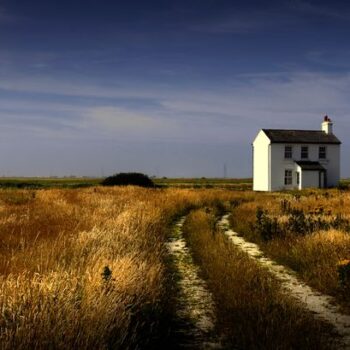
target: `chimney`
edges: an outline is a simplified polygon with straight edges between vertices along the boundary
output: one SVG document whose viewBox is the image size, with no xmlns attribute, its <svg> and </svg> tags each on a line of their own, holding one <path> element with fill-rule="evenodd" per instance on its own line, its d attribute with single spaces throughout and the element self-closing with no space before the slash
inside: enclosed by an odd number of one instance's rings
<svg viewBox="0 0 350 350">
<path fill-rule="evenodd" d="M 322 123 L 322 131 L 326 133 L 327 134 L 333 134 L 333 123 L 331 119 L 326 115 L 324 118 L 324 121 Z"/>
</svg>

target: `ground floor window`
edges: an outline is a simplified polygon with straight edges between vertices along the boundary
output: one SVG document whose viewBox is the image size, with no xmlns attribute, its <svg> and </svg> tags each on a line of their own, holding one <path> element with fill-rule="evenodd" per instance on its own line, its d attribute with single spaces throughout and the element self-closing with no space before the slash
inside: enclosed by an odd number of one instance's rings
<svg viewBox="0 0 350 350">
<path fill-rule="evenodd" d="M 298 172 L 296 172 L 296 181 L 297 185 L 300 185 L 300 173 Z"/>
<path fill-rule="evenodd" d="M 285 170 L 285 177 L 284 181 L 285 185 L 292 185 L 292 170 Z"/>
</svg>

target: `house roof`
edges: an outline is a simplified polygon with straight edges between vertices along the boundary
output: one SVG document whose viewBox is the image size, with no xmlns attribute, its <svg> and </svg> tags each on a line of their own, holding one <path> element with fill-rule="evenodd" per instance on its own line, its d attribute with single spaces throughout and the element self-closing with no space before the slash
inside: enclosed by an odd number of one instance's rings
<svg viewBox="0 0 350 350">
<path fill-rule="evenodd" d="M 273 129 L 262 129 L 271 141 L 273 143 L 289 143 L 322 144 L 341 144 L 340 140 L 333 134 L 328 134 L 322 131 L 306 130 L 295 130 Z"/>
<path fill-rule="evenodd" d="M 296 161 L 295 163 L 299 166 L 300 166 L 302 170 L 306 171 L 315 170 L 325 170 L 325 169 L 319 162 L 311 161 Z"/>
</svg>

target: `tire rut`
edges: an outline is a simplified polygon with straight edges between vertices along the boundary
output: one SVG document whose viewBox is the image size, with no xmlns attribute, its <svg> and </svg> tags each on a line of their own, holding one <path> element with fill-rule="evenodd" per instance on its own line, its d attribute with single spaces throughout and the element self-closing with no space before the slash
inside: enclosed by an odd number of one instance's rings
<svg viewBox="0 0 350 350">
<path fill-rule="evenodd" d="M 297 277 L 295 272 L 279 264 L 265 256 L 263 252 L 257 244 L 249 242 L 230 229 L 229 218 L 230 214 L 225 214 L 219 222 L 219 226 L 232 243 L 247 254 L 261 265 L 269 270 L 281 283 L 284 289 L 292 296 L 297 299 L 310 311 L 318 318 L 324 320 L 333 325 L 338 334 L 342 337 L 343 349 L 350 349 L 350 315 L 342 314 L 333 297 L 322 294 L 314 290 Z"/>
<path fill-rule="evenodd" d="M 184 339 L 183 343 L 179 344 L 179 348 L 198 349 L 221 349 L 220 343 L 215 335 L 215 307 L 212 295 L 208 289 L 206 282 L 200 278 L 199 267 L 194 263 L 191 252 L 183 236 L 182 228 L 186 217 L 182 217 L 175 223 L 172 235 L 167 243 L 167 248 L 173 262 L 177 276 L 178 295 L 176 297 L 177 310 L 176 315 L 178 319 L 178 328 L 176 332 L 178 335 L 177 339 Z"/>
</svg>

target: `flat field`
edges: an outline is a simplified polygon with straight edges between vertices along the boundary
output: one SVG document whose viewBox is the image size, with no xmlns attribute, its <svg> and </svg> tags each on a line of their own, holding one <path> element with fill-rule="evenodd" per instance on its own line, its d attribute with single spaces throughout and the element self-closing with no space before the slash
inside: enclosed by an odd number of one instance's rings
<svg viewBox="0 0 350 350">
<path fill-rule="evenodd" d="M 0 188 L 26 188 L 32 189 L 55 188 L 76 188 L 96 186 L 102 182 L 103 178 L 75 177 L 66 177 L 62 178 L 56 177 L 21 177 L 17 178 L 9 177 L 2 177 L 0 180 Z M 154 178 L 152 179 L 157 187 L 164 188 L 221 188 L 242 190 L 240 189 L 248 190 L 252 188 L 252 179 L 248 178 L 237 179 L 207 178 L 168 178 L 164 177 L 162 178 Z"/>
<path fill-rule="evenodd" d="M 179 238 L 174 236 L 174 226 L 179 218 L 183 218 L 183 239 L 202 280 L 212 297 L 215 317 L 212 331 L 223 349 L 325 349 L 338 348 L 341 340 L 330 323 L 317 318 L 282 288 L 280 281 L 225 238 L 217 224 L 223 214 L 231 213 L 231 226 L 248 240 L 257 242 L 268 256 L 295 270 L 301 279 L 322 293 L 333 295 L 347 314 L 350 295 L 346 278 L 339 275 L 339 262 L 350 258 L 350 192 L 338 190 L 267 194 L 228 189 L 217 180 L 218 188 L 167 188 L 145 189 L 134 187 L 107 188 L 96 186 L 81 188 L 15 189 L 0 189 L 0 343 L 2 349 L 92 349 L 119 349 L 204 348 L 207 334 L 203 333 L 202 338 L 187 330 L 196 327 L 196 318 L 185 320 L 179 310 L 192 301 L 181 298 L 179 266 L 167 249 L 168 242 Z"/>
</svg>

